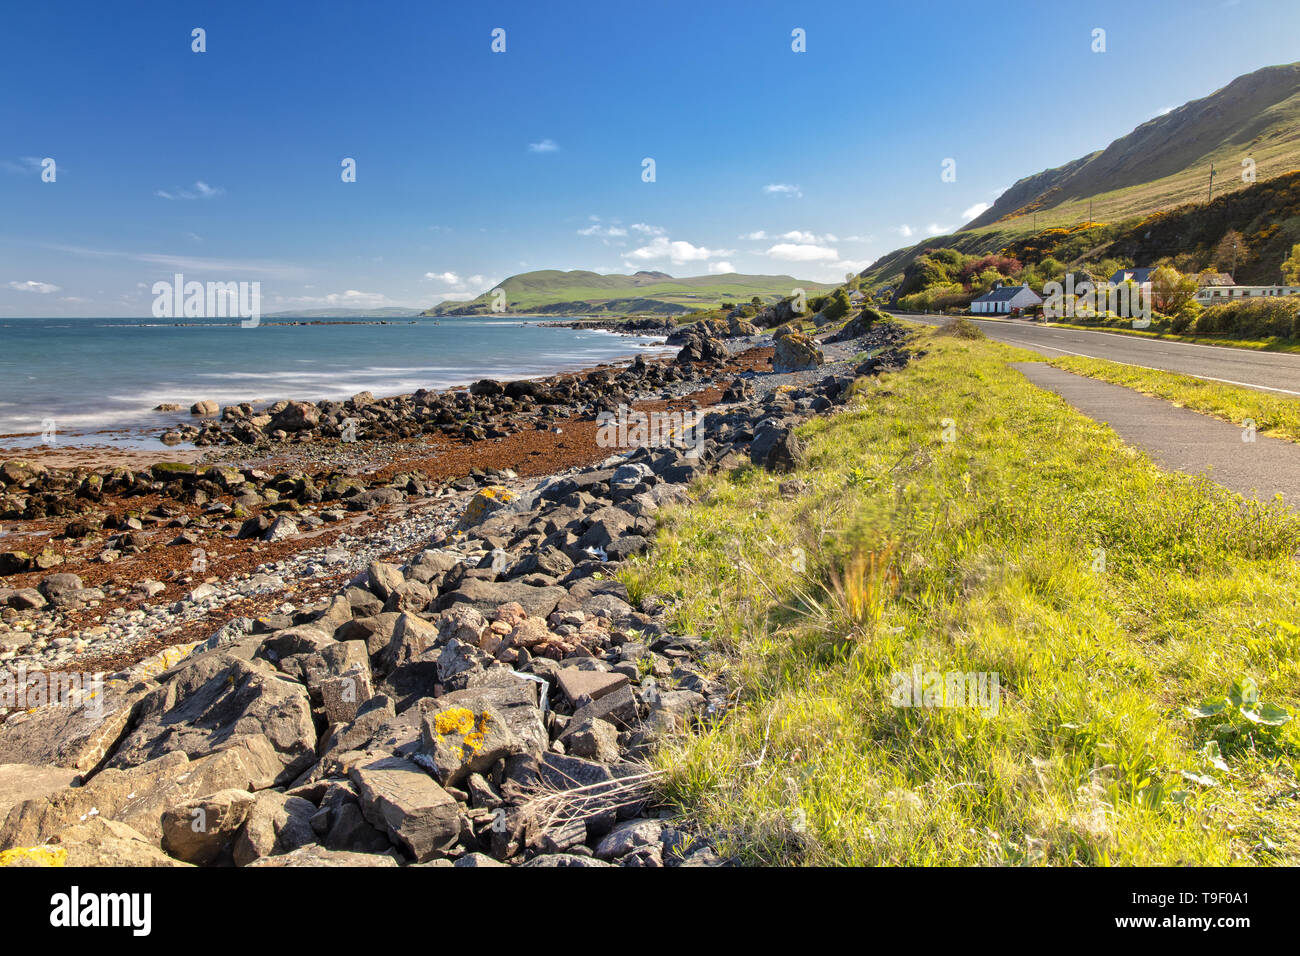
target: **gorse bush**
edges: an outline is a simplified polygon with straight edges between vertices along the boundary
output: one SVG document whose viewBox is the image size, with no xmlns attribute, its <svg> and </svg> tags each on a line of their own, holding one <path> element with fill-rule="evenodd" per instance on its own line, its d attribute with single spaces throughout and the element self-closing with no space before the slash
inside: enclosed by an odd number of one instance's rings
<svg viewBox="0 0 1300 956">
<path fill-rule="evenodd" d="M 1246 338 L 1300 338 L 1300 296 L 1242 300 L 1209 307 L 1197 317 L 1193 325 L 1196 334 Z"/>
</svg>

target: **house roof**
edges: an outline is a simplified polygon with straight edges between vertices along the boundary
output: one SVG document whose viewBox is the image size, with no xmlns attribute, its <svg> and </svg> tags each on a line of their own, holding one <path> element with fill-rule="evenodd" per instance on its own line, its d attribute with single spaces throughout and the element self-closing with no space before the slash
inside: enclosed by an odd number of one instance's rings
<svg viewBox="0 0 1300 956">
<path fill-rule="evenodd" d="M 1199 282 L 1199 286 L 1232 286 L 1234 283 L 1232 277 L 1225 273 L 1220 272 L 1207 275 L 1201 278 Z"/>
<path fill-rule="evenodd" d="M 1143 268 L 1121 269 L 1116 271 L 1110 278 L 1110 282 L 1118 284 L 1131 279 L 1140 285 L 1152 280 L 1150 275 L 1155 271 L 1155 267 L 1145 267 Z"/>
<path fill-rule="evenodd" d="M 1038 298 L 1026 285 L 1005 285 L 998 288 L 993 289 L 973 300 L 975 302 L 998 302 L 1012 300 L 1018 293 L 1028 292 Z"/>
</svg>

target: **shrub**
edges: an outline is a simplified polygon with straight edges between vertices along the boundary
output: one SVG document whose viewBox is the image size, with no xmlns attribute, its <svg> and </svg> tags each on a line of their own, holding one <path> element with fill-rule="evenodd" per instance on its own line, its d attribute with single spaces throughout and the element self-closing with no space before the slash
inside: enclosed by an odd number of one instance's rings
<svg viewBox="0 0 1300 956">
<path fill-rule="evenodd" d="M 1300 298 L 1294 297 L 1244 299 L 1206 308 L 1194 322 L 1196 334 L 1248 338 L 1291 337 L 1300 335 Z"/>
<path fill-rule="evenodd" d="M 961 316 L 946 323 L 938 329 L 937 334 L 966 339 L 985 339 L 985 335 L 981 329 L 968 319 Z"/>
</svg>

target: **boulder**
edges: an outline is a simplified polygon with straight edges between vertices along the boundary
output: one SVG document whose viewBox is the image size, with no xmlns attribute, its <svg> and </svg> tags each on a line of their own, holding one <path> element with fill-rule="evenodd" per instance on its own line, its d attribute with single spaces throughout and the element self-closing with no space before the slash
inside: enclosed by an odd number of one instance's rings
<svg viewBox="0 0 1300 956">
<path fill-rule="evenodd" d="M 781 373 L 813 369 L 821 366 L 824 362 L 824 355 L 813 340 L 802 333 L 793 332 L 776 340 L 773 361 L 773 372 Z"/>
<path fill-rule="evenodd" d="M 128 824 L 153 842 L 161 841 L 161 814 L 168 808 L 203 795 L 226 789 L 253 790 L 269 787 L 283 766 L 278 755 L 265 736 L 240 737 L 218 752 L 192 761 L 184 753 L 173 752 L 127 770 L 105 769 L 83 786 L 66 788 L 37 799 L 29 799 L 15 805 L 0 826 L 0 849 L 39 844 L 66 828 L 99 816 Z"/>
<path fill-rule="evenodd" d="M 462 833 L 463 823 L 457 801 L 419 766 L 401 757 L 382 757 L 352 767 L 349 776 L 356 788 L 363 814 L 372 825 L 385 831 L 395 843 L 401 846 L 419 863 L 444 855 L 456 845 Z"/>
<path fill-rule="evenodd" d="M 0 866 L 129 867 L 181 867 L 189 865 L 170 857 L 135 829 L 123 823 L 98 816 L 93 816 L 50 837 L 49 843 L 40 846 L 14 849 L 0 852 Z"/>
<path fill-rule="evenodd" d="M 488 770 L 499 760 L 524 751 L 524 747 L 502 715 L 489 706 L 477 709 L 454 705 L 432 708 L 425 712 L 421 726 L 422 759 L 417 760 L 444 786 L 457 786 L 472 773 L 482 773 Z"/>
<path fill-rule="evenodd" d="M 244 790 L 228 789 L 170 807 L 161 816 L 162 848 L 173 857 L 197 865 L 209 865 L 229 856 L 237 833 L 244 824 L 255 801 L 254 795 Z"/>
<path fill-rule="evenodd" d="M 486 616 L 491 616 L 498 606 L 511 602 L 519 603 L 529 615 L 541 617 L 549 615 L 566 594 L 563 588 L 551 586 L 535 587 L 515 581 L 493 582 L 467 578 L 454 590 L 440 597 L 437 603 L 443 608 L 450 608 L 459 603 L 466 603 Z"/>
<path fill-rule="evenodd" d="M 210 652 L 181 667 L 166 683 L 145 695 L 137 705 L 136 724 L 110 760 L 109 766 L 124 769 L 171 752 L 182 752 L 192 758 L 202 757 L 243 736 L 260 735 L 271 742 L 283 767 L 275 782 L 289 782 L 315 762 L 316 735 L 307 688 L 266 670 L 266 665 L 230 657 L 219 652 Z"/>
<path fill-rule="evenodd" d="M 319 424 L 320 418 L 319 409 L 311 402 L 291 401 L 273 416 L 266 430 L 271 431 L 297 432 L 311 430 Z"/>
<path fill-rule="evenodd" d="M 249 865 L 256 867 L 374 867 L 394 867 L 398 865 L 392 856 L 385 854 L 360 853 L 332 850 L 313 844 L 285 854 L 262 857 Z"/>
<path fill-rule="evenodd" d="M 75 707 L 51 706 L 12 718 L 0 725 L 0 762 L 62 767 L 86 773 L 94 769 L 117 743 L 125 731 L 134 708 L 150 689 L 148 684 L 128 690 L 108 684 L 87 706 Z"/>
<path fill-rule="evenodd" d="M 233 844 L 233 861 L 238 866 L 247 866 L 262 858 L 277 854 L 288 853 L 315 842 L 311 819 L 317 812 L 316 806 L 302 797 L 287 795 L 275 790 L 263 790 L 255 795 L 244 825 Z"/>
</svg>

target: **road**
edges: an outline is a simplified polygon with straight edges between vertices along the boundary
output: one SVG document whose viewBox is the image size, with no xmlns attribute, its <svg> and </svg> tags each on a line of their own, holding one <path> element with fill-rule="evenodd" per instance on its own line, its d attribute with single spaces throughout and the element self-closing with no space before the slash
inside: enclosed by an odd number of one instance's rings
<svg viewBox="0 0 1300 956">
<path fill-rule="evenodd" d="M 1300 354 L 1271 352 L 1163 341 L 1122 334 L 1052 328 L 1022 320 L 973 320 L 990 338 L 1037 352 L 1049 358 L 1063 355 L 1096 358 L 1147 368 L 1168 371 L 1285 395 L 1300 396 Z M 950 317 L 909 313 L 895 313 L 904 318 L 933 325 L 943 324 Z"/>
<path fill-rule="evenodd" d="M 1016 363 L 1012 365 L 1039 387 L 1055 393 L 1084 415 L 1110 426 L 1126 443 L 1143 449 L 1164 469 L 1203 475 L 1233 491 L 1267 502 L 1280 493 L 1288 507 L 1300 508 L 1300 444 L 1251 434 L 1238 425 L 1215 419 L 1117 385 L 1069 373 L 1042 363 Z"/>
</svg>

